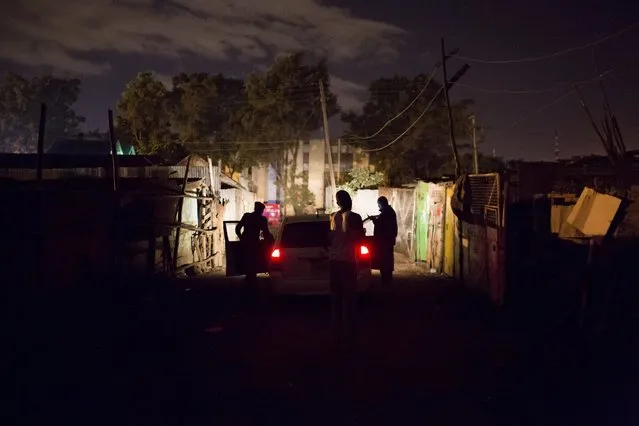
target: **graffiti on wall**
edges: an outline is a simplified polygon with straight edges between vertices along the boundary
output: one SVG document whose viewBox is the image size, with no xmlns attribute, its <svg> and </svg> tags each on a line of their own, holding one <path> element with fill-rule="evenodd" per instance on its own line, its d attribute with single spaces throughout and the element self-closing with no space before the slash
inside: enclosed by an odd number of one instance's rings
<svg viewBox="0 0 639 426">
<path fill-rule="evenodd" d="M 429 202 L 428 204 L 429 212 L 427 247 L 427 253 L 426 262 L 429 268 L 438 272 L 442 272 L 443 260 L 442 258 L 443 254 L 444 221 L 445 199 L 445 195 L 446 187 L 442 184 L 435 184 L 431 183 L 428 188 L 429 192 L 428 198 Z"/>
</svg>

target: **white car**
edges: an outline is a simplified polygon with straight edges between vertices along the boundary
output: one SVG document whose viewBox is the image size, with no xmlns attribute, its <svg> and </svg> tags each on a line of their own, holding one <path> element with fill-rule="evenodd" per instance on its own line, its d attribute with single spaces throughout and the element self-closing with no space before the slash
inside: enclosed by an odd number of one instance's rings
<svg viewBox="0 0 639 426">
<path fill-rule="evenodd" d="M 330 293 L 330 276 L 328 251 L 330 226 L 328 215 L 315 215 L 311 216 L 292 216 L 284 218 L 280 226 L 275 239 L 275 244 L 272 249 L 269 267 L 269 273 L 272 291 L 277 294 L 304 295 L 318 295 Z M 371 283 L 371 247 L 364 241 L 357 249 L 357 279 L 356 288 L 358 292 L 364 292 L 370 289 Z"/>
</svg>

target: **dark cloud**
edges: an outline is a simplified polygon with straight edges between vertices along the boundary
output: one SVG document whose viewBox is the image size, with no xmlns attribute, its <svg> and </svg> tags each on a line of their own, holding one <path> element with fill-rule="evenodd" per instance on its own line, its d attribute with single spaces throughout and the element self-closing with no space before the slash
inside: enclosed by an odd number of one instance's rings
<svg viewBox="0 0 639 426">
<path fill-rule="evenodd" d="M 354 17 L 345 9 L 326 6 L 313 0 L 179 0 L 169 1 L 147 0 L 60 0 L 53 2 L 46 0 L 23 0 L 6 11 L 0 21 L 3 40 L 0 44 L 0 58 L 26 66 L 49 66 L 58 71 L 88 75 L 100 74 L 109 70 L 109 63 L 92 60 L 90 53 L 100 52 L 112 54 L 140 54 L 176 58 L 185 53 L 215 60 L 241 59 L 245 61 L 258 61 L 275 54 L 304 49 L 325 57 L 335 62 L 366 57 L 376 57 L 381 60 L 395 57 L 398 39 L 404 34 L 403 30 L 390 24 Z"/>
</svg>

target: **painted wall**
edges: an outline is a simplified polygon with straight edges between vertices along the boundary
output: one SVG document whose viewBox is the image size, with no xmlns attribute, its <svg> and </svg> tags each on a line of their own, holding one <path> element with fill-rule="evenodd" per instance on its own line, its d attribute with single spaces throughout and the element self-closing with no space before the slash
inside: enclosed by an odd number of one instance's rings
<svg viewBox="0 0 639 426">
<path fill-rule="evenodd" d="M 415 216 L 415 261 L 424 262 L 427 260 L 428 244 L 428 228 L 430 208 L 429 207 L 429 184 L 425 182 L 418 182 L 416 189 Z"/>
<path fill-rule="evenodd" d="M 451 185 L 446 188 L 445 214 L 444 225 L 444 263 L 443 272 L 447 275 L 452 277 L 455 273 L 455 230 L 457 227 L 457 219 L 452 210 L 451 205 L 451 201 L 453 193 L 453 186 Z"/>
<path fill-rule="evenodd" d="M 443 271 L 444 233 L 445 197 L 446 187 L 442 184 L 430 183 L 428 190 L 428 225 L 427 248 L 427 257 L 426 261 L 428 269 L 439 273 Z"/>
</svg>

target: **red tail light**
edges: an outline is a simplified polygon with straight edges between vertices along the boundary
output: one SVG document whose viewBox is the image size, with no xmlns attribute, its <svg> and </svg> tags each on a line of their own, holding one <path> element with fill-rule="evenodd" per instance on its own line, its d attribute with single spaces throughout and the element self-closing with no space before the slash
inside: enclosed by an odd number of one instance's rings
<svg viewBox="0 0 639 426">
<path fill-rule="evenodd" d="M 369 256 L 370 252 L 368 248 L 369 247 L 364 246 L 360 246 L 359 255 L 363 257 Z"/>
<path fill-rule="evenodd" d="M 281 258 L 281 254 L 280 249 L 274 249 L 271 255 L 271 259 L 274 260 L 278 260 Z"/>
</svg>

